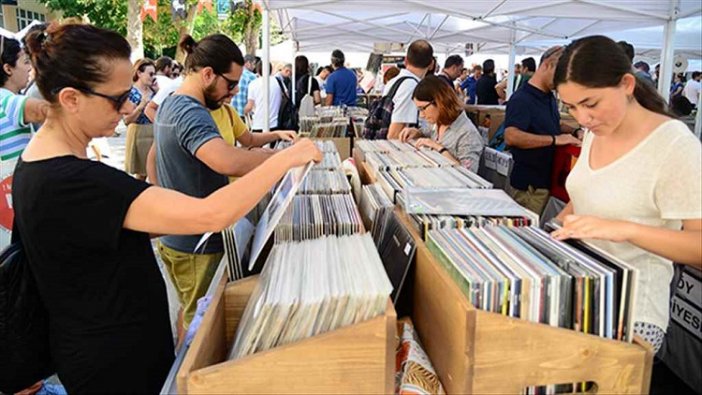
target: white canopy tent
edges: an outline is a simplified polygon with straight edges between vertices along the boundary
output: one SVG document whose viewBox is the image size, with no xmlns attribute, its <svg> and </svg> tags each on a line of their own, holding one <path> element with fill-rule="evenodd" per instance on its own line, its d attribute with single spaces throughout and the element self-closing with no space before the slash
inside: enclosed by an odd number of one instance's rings
<svg viewBox="0 0 702 395">
<path fill-rule="evenodd" d="M 265 26 L 271 11 L 276 16 L 284 33 L 294 39 L 297 51 L 329 50 L 334 47 L 349 50 L 372 51 L 374 43 L 399 43 L 405 45 L 419 38 L 430 40 L 437 53 L 463 51 L 467 43 L 472 43 L 479 52 L 508 51 L 510 55 L 509 68 L 511 73 L 518 48 L 526 48 L 520 51 L 533 51 L 548 42 L 565 43 L 575 37 L 619 31 L 664 26 L 661 65 L 661 75 L 671 75 L 674 38 L 677 19 L 701 15 L 702 5 L 699 0 L 608 0 L 531 0 L 527 2 L 519 0 L 477 0 L 473 1 L 445 0 L 260 0 L 263 6 Z M 268 62 L 268 29 L 264 26 L 263 62 Z M 659 88 L 663 93 L 668 91 L 670 82 L 666 78 Z"/>
</svg>

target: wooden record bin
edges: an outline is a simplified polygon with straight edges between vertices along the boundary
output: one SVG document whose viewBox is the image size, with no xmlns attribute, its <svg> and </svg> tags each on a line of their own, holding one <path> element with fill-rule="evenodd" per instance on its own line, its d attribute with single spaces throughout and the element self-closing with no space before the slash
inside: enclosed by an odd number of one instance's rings
<svg viewBox="0 0 702 395">
<path fill-rule="evenodd" d="M 629 394 L 644 394 L 649 392 L 653 355 L 651 348 L 646 342 L 636 340 L 633 344 L 607 339 L 570 330 L 513 318 L 476 309 L 469 301 L 428 249 L 405 213 L 397 207 L 395 213 L 412 235 L 417 244 L 412 319 L 423 346 L 448 394 L 491 393 L 507 394 L 522 393 L 527 387 L 586 382 L 595 382 L 595 388 L 589 392 Z M 375 171 L 365 163 L 360 152 L 355 149 L 354 158 L 363 184 L 375 182 Z"/>
<path fill-rule="evenodd" d="M 256 276 L 230 283 L 223 279 L 216 291 L 199 329 L 189 349 L 177 374 L 177 389 L 180 394 L 233 393 L 338 393 L 371 394 L 392 393 L 394 388 L 396 337 L 396 314 L 390 300 L 384 315 L 373 319 L 232 361 L 226 360 L 236 330 L 250 296 L 258 280 Z"/>
<path fill-rule="evenodd" d="M 318 138 L 312 138 L 312 140 L 326 141 L 331 140 L 335 145 L 340 156 L 341 161 L 343 161 L 351 156 L 353 143 L 353 137 L 320 137 Z"/>
</svg>

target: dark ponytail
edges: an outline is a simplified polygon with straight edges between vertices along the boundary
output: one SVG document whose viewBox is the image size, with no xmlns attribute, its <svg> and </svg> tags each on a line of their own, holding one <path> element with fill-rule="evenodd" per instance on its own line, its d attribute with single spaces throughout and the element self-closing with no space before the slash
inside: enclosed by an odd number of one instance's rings
<svg viewBox="0 0 702 395">
<path fill-rule="evenodd" d="M 619 85 L 623 76 L 627 74 L 633 75 L 636 79 L 635 87 L 633 95 L 635 100 L 643 107 L 650 111 L 667 116 L 674 117 L 667 109 L 667 104 L 652 85 L 638 77 L 634 72 L 629 58 L 620 45 L 609 38 L 604 36 L 589 36 L 574 41 L 566 47 L 558 62 L 554 77 L 554 84 L 557 88 L 561 84 L 571 81 L 589 88 L 600 88 L 615 87 Z"/>
<path fill-rule="evenodd" d="M 182 36 L 180 42 L 179 41 L 179 46 L 185 53 L 189 55 L 192 54 L 197 46 L 197 43 L 191 35 L 187 34 Z"/>
<path fill-rule="evenodd" d="M 222 34 L 214 34 L 206 37 L 198 42 L 191 36 L 186 34 L 180 39 L 179 46 L 187 55 L 184 64 L 184 70 L 186 74 L 192 71 L 197 71 L 205 67 L 211 67 L 215 73 L 220 74 L 230 72 L 232 62 L 242 66 L 244 65 L 244 58 L 238 46 L 228 37 Z"/>
<path fill-rule="evenodd" d="M 129 60 L 131 49 L 125 38 L 115 32 L 84 24 L 63 24 L 51 23 L 45 31 L 33 31 L 26 38 L 26 43 L 32 58 L 32 62 L 36 70 L 36 84 L 43 97 L 50 102 L 55 103 L 58 92 L 65 87 L 84 88 L 91 88 L 108 80 L 115 60 Z"/>
</svg>

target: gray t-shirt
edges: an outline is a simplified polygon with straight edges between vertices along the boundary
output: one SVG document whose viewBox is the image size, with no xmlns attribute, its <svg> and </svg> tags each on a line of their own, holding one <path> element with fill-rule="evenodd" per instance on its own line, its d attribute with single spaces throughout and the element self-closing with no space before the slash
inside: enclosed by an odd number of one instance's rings
<svg viewBox="0 0 702 395">
<path fill-rule="evenodd" d="M 154 138 L 156 147 L 158 180 L 161 186 L 181 192 L 190 196 L 202 198 L 206 197 L 218 189 L 227 185 L 227 177 L 214 171 L 195 156 L 198 149 L 204 144 L 214 138 L 222 138 L 208 110 L 195 99 L 184 95 L 173 95 L 166 98 L 158 110 L 154 127 Z M 175 250 L 187 253 L 193 253 L 195 247 L 202 235 L 192 235 L 190 236 L 164 236 L 160 239 L 164 245 Z M 198 253 L 214 253 L 223 252 L 222 235 L 216 234 L 209 239 L 203 251 L 198 249 Z"/>
<path fill-rule="evenodd" d="M 465 112 L 461 112 L 459 115 L 444 133 L 439 142 L 438 137 L 438 131 L 436 127 L 432 130 L 430 137 L 435 141 L 437 141 L 451 153 L 460 163 L 463 167 L 472 172 L 477 174 L 480 160 L 484 147 L 484 143 L 482 137 L 477 129 L 466 115 Z"/>
</svg>

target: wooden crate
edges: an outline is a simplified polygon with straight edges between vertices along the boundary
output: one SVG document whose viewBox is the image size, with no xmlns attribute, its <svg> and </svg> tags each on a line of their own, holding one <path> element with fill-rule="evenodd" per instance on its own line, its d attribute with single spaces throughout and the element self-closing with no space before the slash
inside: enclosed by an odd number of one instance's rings
<svg viewBox="0 0 702 395">
<path fill-rule="evenodd" d="M 607 339 L 562 328 L 553 327 L 479 310 L 470 304 L 457 285 L 434 258 L 404 212 L 396 208 L 395 213 L 412 235 L 417 246 L 412 318 L 419 337 L 447 393 L 452 394 L 483 393 L 521 393 L 526 387 L 591 381 L 595 383 L 599 393 L 643 394 L 649 392 L 653 355 L 650 345 L 637 338 L 633 344 Z M 375 183 L 375 171 L 368 166 L 359 150 L 354 150 L 354 160 L 363 184 Z"/>
<path fill-rule="evenodd" d="M 631 344 L 509 317 L 476 309 L 467 300 L 456 284 L 439 264 L 410 224 L 405 214 L 396 209 L 396 213 L 413 235 L 417 244 L 413 320 L 419 337 L 448 394 L 479 393 L 519 393 L 529 386 L 535 386 L 593 381 L 597 386 L 597 391 L 603 393 L 636 394 L 648 393 L 651 375 L 653 352 L 647 344 Z"/>
<path fill-rule="evenodd" d="M 367 321 L 232 361 L 225 361 L 236 330 L 249 298 L 257 282 L 258 277 L 252 277 L 231 283 L 220 282 L 198 331 L 177 374 L 177 391 L 183 394 L 232 393 L 392 393 L 394 388 L 396 337 L 396 315 L 390 300 L 384 315 Z"/>
<path fill-rule="evenodd" d="M 314 138 L 311 140 L 317 140 L 324 141 L 331 140 L 335 145 L 342 161 L 350 157 L 353 143 L 351 137 L 339 137 L 337 138 Z"/>
</svg>

